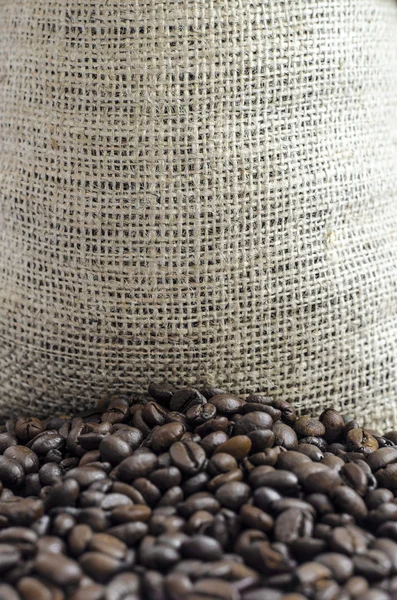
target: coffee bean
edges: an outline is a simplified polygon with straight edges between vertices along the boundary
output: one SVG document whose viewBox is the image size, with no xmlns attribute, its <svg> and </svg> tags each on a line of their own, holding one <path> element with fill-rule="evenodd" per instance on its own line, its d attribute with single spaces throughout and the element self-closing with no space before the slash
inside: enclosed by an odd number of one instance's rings
<svg viewBox="0 0 397 600">
<path fill-rule="evenodd" d="M 227 393 L 222 393 L 211 397 L 209 400 L 210 403 L 214 405 L 218 414 L 231 415 L 238 413 L 241 413 L 245 404 L 245 401 L 237 397 Z"/>
<path fill-rule="evenodd" d="M 197 535 L 190 538 L 183 543 L 180 550 L 183 558 L 192 558 L 207 561 L 219 560 L 222 556 L 222 549 L 218 541 L 210 537 L 203 535 Z"/>
<path fill-rule="evenodd" d="M 273 426 L 273 432 L 275 436 L 275 444 L 283 447 L 288 450 L 293 449 L 298 445 L 298 441 L 297 436 L 295 432 L 288 424 L 276 422 Z"/>
<path fill-rule="evenodd" d="M 171 446 L 169 451 L 173 464 L 183 472 L 186 472 L 193 475 L 199 472 L 203 467 L 206 460 L 206 454 L 202 447 L 196 443 L 187 441 L 188 442 L 176 442 Z"/>
<path fill-rule="evenodd" d="M 67 558 L 61 554 L 49 554 L 41 553 L 37 555 L 34 564 L 34 570 L 41 576 L 47 579 L 55 585 L 66 586 L 76 584 L 81 579 L 82 573 L 79 565 L 75 562 Z"/>
<path fill-rule="evenodd" d="M 386 576 L 390 573 L 392 565 L 390 560 L 386 554 L 379 550 L 367 550 L 360 554 L 356 554 L 353 558 L 354 567 L 357 574 L 364 575 L 368 580 L 373 581 L 379 580 Z"/>
<path fill-rule="evenodd" d="M 333 530 L 330 541 L 330 547 L 334 552 L 341 553 L 351 556 L 355 554 L 361 554 L 367 551 L 368 539 L 359 529 L 351 526 L 346 527 L 337 527 Z"/>
<path fill-rule="evenodd" d="M 17 461 L 22 467 L 25 473 L 25 474 L 34 473 L 39 470 L 39 460 L 37 456 L 33 451 L 28 448 L 24 446 L 17 445 L 13 445 L 5 449 L 3 456 Z"/>
<path fill-rule="evenodd" d="M 298 478 L 294 473 L 280 469 L 279 470 L 275 470 L 270 467 L 256 467 L 250 474 L 248 480 L 255 488 L 264 486 L 273 488 L 279 491 L 289 493 L 298 489 Z"/>
<path fill-rule="evenodd" d="M 361 452 L 367 455 L 368 454 L 377 450 L 379 445 L 376 439 L 370 433 L 363 429 L 359 428 L 355 429 L 351 429 L 346 436 L 346 440 L 347 446 L 350 451 L 356 451 Z"/>
<path fill-rule="evenodd" d="M 300 442 L 296 447 L 296 451 L 305 455 L 313 461 L 318 462 L 323 461 L 324 455 L 322 451 L 316 446 L 312 444 Z"/>
<path fill-rule="evenodd" d="M 232 438 L 216 447 L 215 452 L 216 453 L 220 452 L 227 453 L 234 457 L 235 459 L 240 460 L 249 454 L 252 445 L 251 441 L 247 436 L 243 435 L 237 435 Z"/>
<path fill-rule="evenodd" d="M 152 382 L 149 386 L 148 391 L 150 396 L 155 400 L 160 403 L 168 405 L 172 397 L 175 390 L 173 386 L 166 382 L 162 383 L 156 383 Z"/>
<path fill-rule="evenodd" d="M 206 404 L 206 399 L 197 389 L 193 388 L 185 388 L 175 392 L 171 398 L 169 406 L 171 411 L 187 412 L 187 410 L 193 406 L 198 405 L 202 405 Z"/>
<path fill-rule="evenodd" d="M 15 434 L 21 441 L 26 443 L 32 439 L 40 433 L 44 431 L 43 423 L 38 419 L 34 417 L 19 418 L 15 426 Z"/>
<path fill-rule="evenodd" d="M 294 426 L 295 431 L 302 437 L 313 436 L 320 437 L 325 434 L 325 427 L 323 423 L 319 420 L 313 418 L 309 416 L 301 416 L 295 421 Z"/>
<path fill-rule="evenodd" d="M 3 455 L 4 456 L 0 456 L 0 480 L 4 485 L 11 486 L 18 486 L 23 482 L 24 478 L 24 470 L 22 465 L 16 460 Z"/>
<path fill-rule="evenodd" d="M 229 436 L 223 431 L 215 431 L 210 433 L 203 438 L 200 443 L 201 447 L 205 450 L 207 456 L 211 456 L 220 446 L 224 444 L 229 440 Z M 227 446 L 226 448 L 226 454 L 227 452 Z"/>
<path fill-rule="evenodd" d="M 275 522 L 274 532 L 274 536 L 277 541 L 288 544 L 299 538 L 311 536 L 313 529 L 313 521 L 311 515 L 296 508 L 290 508 L 290 509 L 283 511 L 277 518 Z"/>
<path fill-rule="evenodd" d="M 312 462 L 310 458 L 299 452 L 290 450 L 285 452 L 280 453 L 277 458 L 277 468 L 287 470 L 291 470 L 293 471 L 295 467 L 305 463 L 310 463 Z"/>
<path fill-rule="evenodd" d="M 266 429 L 270 429 L 273 425 L 273 420 L 270 415 L 264 412 L 251 412 L 241 417 L 234 425 L 234 435 L 246 435 L 256 430 Z"/>
<path fill-rule="evenodd" d="M 333 491 L 332 496 L 332 500 L 337 507 L 347 512 L 356 518 L 361 519 L 367 516 L 368 512 L 367 508 L 363 500 L 356 491 L 346 486 L 337 486 Z"/>
<path fill-rule="evenodd" d="M 171 422 L 159 427 L 158 429 L 154 430 L 151 440 L 151 446 L 154 451 L 158 453 L 163 452 L 169 449 L 172 444 L 180 440 L 183 435 L 185 431 L 185 427 L 181 423 L 175 422 Z"/>
<path fill-rule="evenodd" d="M 117 476 L 123 481 L 131 481 L 137 478 L 146 476 L 156 467 L 157 459 L 153 453 L 144 453 L 142 454 L 136 454 L 123 460 L 119 465 L 117 469 Z"/>
<path fill-rule="evenodd" d="M 222 506 L 235 510 L 239 509 L 241 505 L 245 503 L 248 499 L 250 495 L 250 489 L 248 485 L 242 482 L 234 481 L 235 482 L 226 483 L 217 489 L 215 496 Z"/>
</svg>

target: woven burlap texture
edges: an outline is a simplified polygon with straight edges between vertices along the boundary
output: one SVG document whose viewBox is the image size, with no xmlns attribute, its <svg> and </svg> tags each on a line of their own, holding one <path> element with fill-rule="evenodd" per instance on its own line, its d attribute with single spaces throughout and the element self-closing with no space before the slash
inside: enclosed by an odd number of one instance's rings
<svg viewBox="0 0 397 600">
<path fill-rule="evenodd" d="M 333 404 L 381 428 L 397 425 L 397 3 L 393 0 L 33 0 L 0 0 L 0 404 L 2 413 L 36 411 L 41 414 L 81 409 L 110 389 L 141 393 L 152 379 L 181 384 L 212 382 L 241 394 L 263 390 L 310 410 Z"/>
</svg>

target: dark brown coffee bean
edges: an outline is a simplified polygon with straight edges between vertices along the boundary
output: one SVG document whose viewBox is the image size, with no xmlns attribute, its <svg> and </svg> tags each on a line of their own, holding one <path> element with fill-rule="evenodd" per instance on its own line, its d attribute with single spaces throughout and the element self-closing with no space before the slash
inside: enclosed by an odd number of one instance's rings
<svg viewBox="0 0 397 600">
<path fill-rule="evenodd" d="M 78 564 L 70 559 L 61 554 L 49 554 L 41 553 L 37 555 L 34 564 L 34 569 L 38 574 L 56 585 L 63 586 L 67 586 L 75 584 L 81 579 L 82 573 Z"/>
<path fill-rule="evenodd" d="M 332 496 L 332 500 L 335 505 L 342 510 L 347 512 L 358 519 L 362 519 L 366 517 L 368 513 L 365 503 L 356 491 L 346 486 L 337 486 L 333 491 Z"/>
<path fill-rule="evenodd" d="M 270 429 L 273 425 L 273 421 L 270 415 L 264 412 L 251 412 L 244 415 L 235 423 L 234 428 L 234 435 L 247 435 L 253 431 L 257 430 L 266 429 Z"/>
<path fill-rule="evenodd" d="M 363 429 L 358 428 L 356 429 L 352 429 L 347 433 L 346 438 L 346 443 L 349 451 L 354 451 L 361 452 L 365 454 L 368 454 L 377 450 L 379 445 L 376 439 L 370 433 Z"/>
<path fill-rule="evenodd" d="M 142 416 L 146 423 L 151 427 L 160 426 L 165 424 L 166 420 L 167 411 L 158 404 L 154 402 L 150 402 L 143 406 L 142 411 Z"/>
<path fill-rule="evenodd" d="M 383 523 L 390 521 L 397 521 L 397 505 L 393 502 L 387 502 L 382 504 L 377 508 L 370 511 L 368 515 L 368 520 L 375 525 L 379 526 Z"/>
<path fill-rule="evenodd" d="M 378 550 L 368 550 L 361 554 L 356 554 L 353 558 L 354 567 L 356 573 L 363 576 L 370 581 L 375 581 L 387 576 L 390 572 L 392 567 L 391 562 L 387 555 L 383 552 Z"/>
<path fill-rule="evenodd" d="M 265 511 L 270 510 L 272 505 L 277 501 L 281 499 L 281 494 L 276 490 L 272 488 L 264 486 L 261 486 L 255 490 L 253 496 L 254 500 L 254 504 L 260 508 Z"/>
<path fill-rule="evenodd" d="M 229 440 L 229 436 L 223 431 L 214 431 L 203 438 L 200 443 L 201 447 L 203 448 L 207 456 L 211 456 L 218 447 L 224 444 Z"/>
<path fill-rule="evenodd" d="M 310 493 L 315 492 L 319 493 L 330 494 L 331 492 L 335 493 L 335 488 L 342 483 L 338 473 L 330 469 L 326 469 L 328 470 L 323 470 L 312 473 L 305 477 L 302 484 L 306 492 Z"/>
<path fill-rule="evenodd" d="M 296 451 L 303 454 L 315 462 L 323 461 L 324 456 L 323 452 L 316 446 L 312 444 L 304 443 L 300 442 L 296 447 Z"/>
<path fill-rule="evenodd" d="M 186 413 L 186 419 L 192 426 L 196 427 L 216 417 L 216 407 L 210 403 L 196 405 L 190 408 Z"/>
<path fill-rule="evenodd" d="M 89 486 L 95 482 L 99 481 L 106 478 L 106 473 L 102 470 L 91 465 L 83 467 L 77 467 L 68 471 L 64 478 L 68 479 L 72 479 L 76 481 L 79 485 L 83 489 Z"/>
<path fill-rule="evenodd" d="M 44 507 L 42 501 L 34 498 L 24 498 L 14 502 L 0 502 L 0 514 L 7 518 L 9 525 L 29 526 L 43 515 L 44 511 Z"/>
<path fill-rule="evenodd" d="M 244 504 L 248 499 L 250 495 L 250 489 L 248 485 L 242 482 L 234 481 L 225 484 L 218 488 L 215 495 L 220 504 L 225 507 L 234 510 L 238 510 L 242 504 Z"/>
<path fill-rule="evenodd" d="M 39 459 L 35 453 L 30 449 L 23 446 L 18 445 L 14 445 L 5 449 L 3 456 L 17 461 L 23 468 L 25 474 L 34 473 L 38 471 L 39 467 Z"/>
<path fill-rule="evenodd" d="M 189 496 L 198 492 L 205 490 L 207 486 L 210 479 L 209 475 L 205 472 L 201 472 L 196 475 L 185 480 L 182 485 L 182 489 L 185 495 L 185 496 Z"/>
<path fill-rule="evenodd" d="M 193 406 L 198 405 L 202 405 L 206 404 L 206 399 L 197 389 L 193 388 L 185 388 L 175 392 L 170 400 L 169 406 L 171 411 L 175 411 L 186 412 Z"/>
<path fill-rule="evenodd" d="M 340 552 L 349 556 L 366 552 L 369 540 L 365 534 L 357 528 L 350 526 L 345 527 L 337 527 L 333 530 L 330 541 L 330 546 L 331 550 L 338 553 Z"/>
<path fill-rule="evenodd" d="M 204 561 L 210 561 L 219 560 L 222 556 L 222 549 L 218 541 L 210 537 L 203 535 L 197 535 L 190 538 L 183 543 L 180 550 L 183 558 L 189 558 L 198 559 Z"/>
<path fill-rule="evenodd" d="M 325 428 L 325 433 L 321 434 L 326 440 L 329 443 L 335 442 L 342 438 L 344 427 L 344 423 L 343 418 L 338 412 L 331 408 L 325 410 L 320 416 L 320 420 Z"/>
<path fill-rule="evenodd" d="M 297 538 L 291 542 L 290 547 L 292 553 L 300 562 L 309 561 L 315 560 L 318 555 L 324 552 L 328 549 L 328 545 L 325 540 L 313 537 L 303 537 Z"/>
<path fill-rule="evenodd" d="M 49 486 L 54 484 L 60 481 L 64 473 L 63 468 L 59 464 L 55 463 L 48 462 L 41 467 L 39 471 L 39 478 L 41 486 Z"/>
<path fill-rule="evenodd" d="M 351 462 L 346 464 L 341 468 L 340 473 L 343 482 L 347 485 L 353 489 L 361 496 L 365 496 L 367 491 L 368 487 L 367 477 L 363 470 L 355 463 Z"/>
<path fill-rule="evenodd" d="M 274 446 L 275 436 L 271 429 L 258 429 L 260 430 L 255 430 L 248 433 L 248 436 L 251 441 L 252 445 L 251 452 L 259 452 L 263 450 L 270 449 Z"/>
<path fill-rule="evenodd" d="M 251 454 L 249 458 L 249 462 L 254 466 L 259 466 L 264 465 L 273 466 L 276 464 L 278 457 L 280 453 L 280 447 L 276 447 L 272 448 L 266 448 L 262 452 Z M 243 464 L 244 462 L 248 459 L 244 459 Z"/>
<path fill-rule="evenodd" d="M 161 494 L 158 488 L 145 477 L 135 479 L 132 485 L 136 489 L 137 489 L 144 499 L 145 503 L 151 506 L 155 506 L 161 498 Z"/>
<path fill-rule="evenodd" d="M 218 414 L 231 415 L 242 412 L 245 401 L 237 397 L 227 393 L 223 393 L 214 396 L 209 399 L 209 402 L 214 405 Z"/>
<path fill-rule="evenodd" d="M 148 389 L 149 394 L 154 400 L 163 404 L 168 405 L 172 397 L 175 390 L 173 386 L 166 382 L 161 383 L 157 383 L 151 382 Z"/>
<path fill-rule="evenodd" d="M 273 432 L 275 436 L 275 445 L 282 446 L 288 450 L 293 449 L 298 445 L 298 441 L 297 436 L 295 432 L 288 424 L 276 422 L 273 426 Z"/>
<path fill-rule="evenodd" d="M 208 473 L 212 476 L 216 476 L 227 472 L 232 471 L 238 468 L 238 464 L 235 458 L 229 454 L 218 452 L 208 461 L 207 468 Z"/>
<path fill-rule="evenodd" d="M 311 504 L 319 515 L 323 515 L 334 512 L 334 507 L 331 501 L 327 495 L 318 493 L 313 493 L 306 497 L 307 502 Z"/>
<path fill-rule="evenodd" d="M 278 455 L 277 462 L 277 468 L 287 470 L 291 470 L 293 471 L 295 467 L 305 463 L 310 463 L 312 462 L 310 458 L 299 452 L 291 450 L 283 452 Z"/>
<path fill-rule="evenodd" d="M 215 514 L 220 508 L 220 504 L 216 498 L 210 494 L 206 492 L 200 492 L 193 494 L 182 503 L 178 507 L 178 511 L 183 517 L 187 518 L 199 510 L 205 510 L 211 513 Z"/>
<path fill-rule="evenodd" d="M 385 488 L 379 488 L 368 492 L 365 498 L 365 501 L 369 510 L 377 508 L 382 504 L 392 502 L 394 497 L 393 493 L 389 490 Z"/>
<path fill-rule="evenodd" d="M 293 498 L 285 497 L 274 501 L 271 505 L 271 513 L 277 514 L 290 509 L 297 509 L 306 513 L 314 517 L 316 513 L 312 505 L 305 501 L 297 498 Z"/>
<path fill-rule="evenodd" d="M 2 454 L 10 447 L 18 445 L 18 440 L 16 436 L 8 432 L 2 432 L 4 433 L 0 433 L 0 454 Z"/>
<path fill-rule="evenodd" d="M 176 422 L 172 422 L 164 425 L 154 430 L 151 440 L 151 446 L 154 451 L 158 453 L 163 452 L 169 449 L 172 444 L 180 440 L 185 432 L 185 427 L 180 423 Z"/>
<path fill-rule="evenodd" d="M 13 545 L 4 543 L 0 543 L 0 575 L 8 573 L 10 569 L 18 565 L 21 559 L 21 554 L 20 550 Z"/>
<path fill-rule="evenodd" d="M 231 426 L 229 421 L 226 417 L 222 416 L 223 417 L 217 417 L 206 422 L 200 425 L 195 428 L 195 432 L 203 438 L 208 435 L 215 432 L 225 432 Z"/>
<path fill-rule="evenodd" d="M 354 576 L 349 579 L 346 583 L 344 587 L 347 593 L 351 595 L 353 598 L 357 597 L 361 598 L 361 594 L 365 593 L 368 589 L 368 584 L 367 580 L 362 577 L 358 576 Z"/>
<path fill-rule="evenodd" d="M 325 433 L 325 427 L 323 423 L 319 420 L 308 416 L 301 416 L 297 418 L 294 424 L 294 429 L 299 435 L 303 437 L 311 436 L 322 437 Z"/>
<path fill-rule="evenodd" d="M 289 544 L 299 538 L 305 537 L 309 537 L 312 535 L 313 527 L 313 520 L 310 514 L 295 508 L 291 508 L 282 512 L 276 519 L 274 529 L 274 537 L 276 541 Z"/>
<path fill-rule="evenodd" d="M 322 564 L 328 568 L 331 572 L 338 583 L 343 583 L 347 581 L 353 574 L 354 569 L 352 560 L 344 554 L 338 553 L 330 553 L 321 554 L 316 557 L 316 561 Z"/>
<path fill-rule="evenodd" d="M 372 471 L 377 471 L 380 469 L 384 468 L 389 464 L 397 462 L 397 447 L 387 447 L 376 450 L 367 456 L 367 463 Z"/>
<path fill-rule="evenodd" d="M 273 488 L 284 493 L 290 493 L 298 489 L 298 477 L 293 473 L 282 469 L 267 471 L 268 467 L 257 467 L 250 473 L 248 481 L 256 488 L 264 486 Z"/>
<path fill-rule="evenodd" d="M 99 552 L 86 552 L 79 559 L 80 564 L 85 573 L 95 581 L 101 583 L 105 583 L 120 570 L 121 566 L 120 561 L 106 554 Z"/>
<path fill-rule="evenodd" d="M 63 448 L 65 444 L 65 438 L 61 436 L 57 430 L 48 430 L 38 434 L 27 443 L 27 445 L 32 451 L 41 456 L 45 455 L 51 450 L 59 450 Z"/>
<path fill-rule="evenodd" d="M 134 455 L 123 460 L 117 467 L 117 476 L 123 481 L 132 481 L 137 478 L 147 476 L 151 471 L 155 469 L 157 462 L 156 456 L 150 452 L 138 454 L 136 452 Z"/>
<path fill-rule="evenodd" d="M 32 439 L 40 433 L 44 431 L 43 423 L 38 419 L 34 417 L 24 417 L 17 420 L 15 427 L 15 433 L 20 440 L 25 443 Z"/>
<path fill-rule="evenodd" d="M 238 460 L 240 460 L 249 454 L 252 445 L 251 441 L 247 436 L 243 435 L 237 435 L 220 445 L 215 448 L 215 453 L 222 452 L 229 454 Z"/>
<path fill-rule="evenodd" d="M 193 475 L 199 472 L 204 466 L 206 459 L 206 454 L 202 447 L 196 443 L 187 441 L 188 442 L 176 442 L 171 446 L 169 451 L 173 464 L 184 473 L 188 473 Z"/>
<path fill-rule="evenodd" d="M 23 467 L 20 462 L 12 458 L 2 455 L 4 456 L 0 456 L 0 480 L 4 485 L 12 487 L 20 485 L 24 479 L 24 471 Z"/>
</svg>

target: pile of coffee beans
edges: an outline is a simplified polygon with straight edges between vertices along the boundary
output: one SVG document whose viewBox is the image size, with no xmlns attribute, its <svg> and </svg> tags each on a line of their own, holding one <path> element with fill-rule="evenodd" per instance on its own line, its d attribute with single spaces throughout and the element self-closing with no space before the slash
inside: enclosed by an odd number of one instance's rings
<svg viewBox="0 0 397 600">
<path fill-rule="evenodd" d="M 0 430 L 0 600 L 397 600 L 397 432 L 381 433 L 360 427 L 359 423 L 330 408 L 317 417 L 297 415 L 290 403 L 259 395 L 243 399 L 219 389 L 173 389 L 167 385 L 151 384 L 148 397 L 135 400 L 117 395 L 100 401 L 96 409 L 74 417 L 58 416 L 42 420 L 33 416 L 9 420 Z"/>
</svg>

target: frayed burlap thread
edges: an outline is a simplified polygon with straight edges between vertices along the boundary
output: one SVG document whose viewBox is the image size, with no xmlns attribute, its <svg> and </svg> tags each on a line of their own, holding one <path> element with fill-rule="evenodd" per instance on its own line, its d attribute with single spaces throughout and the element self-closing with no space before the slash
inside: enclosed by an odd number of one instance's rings
<svg viewBox="0 0 397 600">
<path fill-rule="evenodd" d="M 265 391 L 290 401 L 306 412 L 333 404 L 370 424 L 385 428 L 397 425 L 397 3 L 393 0 L 293 0 L 0 0 L 0 413 L 35 411 L 41 414 L 82 409 L 109 389 L 142 393 L 152 379 L 185 384 L 211 382 L 239 393 Z"/>
</svg>

